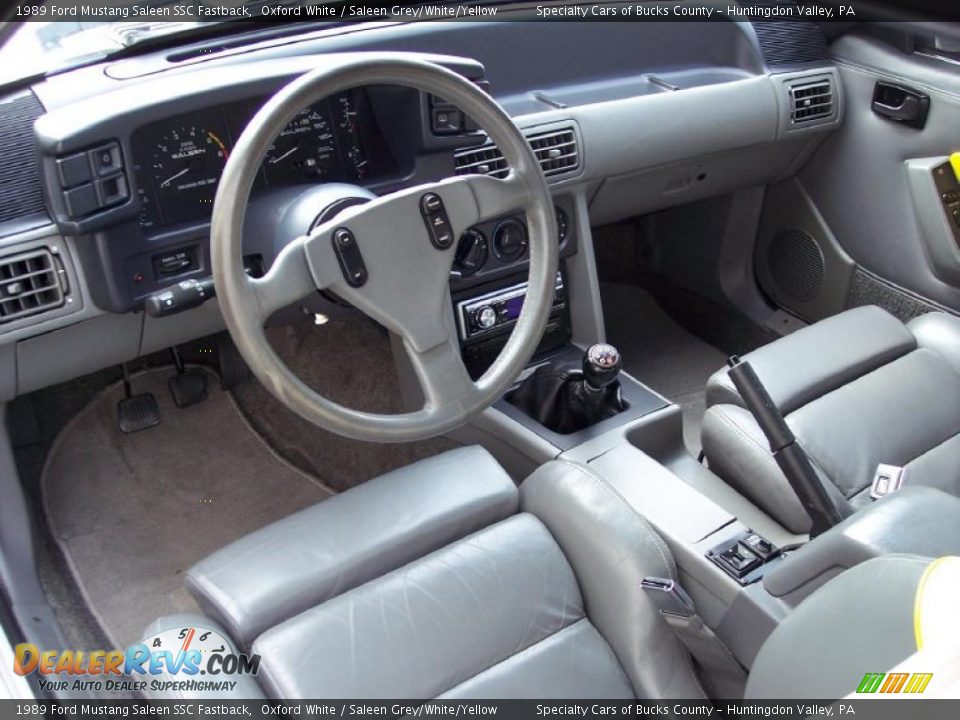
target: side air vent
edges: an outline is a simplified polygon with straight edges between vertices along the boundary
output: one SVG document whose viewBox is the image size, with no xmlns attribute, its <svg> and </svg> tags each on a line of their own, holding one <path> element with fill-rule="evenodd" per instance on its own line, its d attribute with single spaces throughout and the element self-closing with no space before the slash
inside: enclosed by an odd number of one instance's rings
<svg viewBox="0 0 960 720">
<path fill-rule="evenodd" d="M 566 127 L 553 130 L 537 132 L 526 136 L 547 178 L 562 176 L 577 171 L 580 166 L 580 158 L 576 134 L 572 127 Z M 480 147 L 457 152 L 455 156 L 456 174 L 460 175 L 475 174 L 485 174 L 500 178 L 505 177 L 509 170 L 505 160 L 497 147 L 491 143 Z"/>
<path fill-rule="evenodd" d="M 17 319 L 42 313 L 63 306 L 66 299 L 66 272 L 56 256 L 46 248 L 37 248 L 26 252 L 0 257 L 0 324 L 7 323 Z"/>
<path fill-rule="evenodd" d="M 0 126 L 3 130 L 0 134 L 0 223 L 46 211 L 38 165 L 34 149 L 33 123 L 44 110 L 32 92 L 25 92 L 0 101 Z"/>
<path fill-rule="evenodd" d="M 810 82 L 799 82 L 789 86 L 790 110 L 790 119 L 793 124 L 801 124 L 831 118 L 834 113 L 834 96 L 832 82 L 825 78 Z"/>
</svg>

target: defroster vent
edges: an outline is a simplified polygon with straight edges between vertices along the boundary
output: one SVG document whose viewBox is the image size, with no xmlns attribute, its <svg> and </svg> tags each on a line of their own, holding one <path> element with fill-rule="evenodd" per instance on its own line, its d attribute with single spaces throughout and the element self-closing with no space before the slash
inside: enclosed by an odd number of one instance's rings
<svg viewBox="0 0 960 720">
<path fill-rule="evenodd" d="M 37 248 L 21 253 L 0 257 L 0 324 L 7 323 L 17 319 L 42 313 L 63 306 L 66 299 L 66 273 L 59 259 L 48 248 Z"/>
</svg>

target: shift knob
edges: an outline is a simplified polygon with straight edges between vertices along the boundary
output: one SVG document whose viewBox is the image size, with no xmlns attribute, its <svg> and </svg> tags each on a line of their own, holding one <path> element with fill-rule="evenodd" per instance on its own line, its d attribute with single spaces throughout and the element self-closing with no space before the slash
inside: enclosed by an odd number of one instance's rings
<svg viewBox="0 0 960 720">
<path fill-rule="evenodd" d="M 621 369 L 622 362 L 620 353 L 614 346 L 604 343 L 591 345 L 586 351 L 583 359 L 582 368 L 585 381 L 590 388 L 600 390 L 607 387 L 616 380 Z"/>
</svg>

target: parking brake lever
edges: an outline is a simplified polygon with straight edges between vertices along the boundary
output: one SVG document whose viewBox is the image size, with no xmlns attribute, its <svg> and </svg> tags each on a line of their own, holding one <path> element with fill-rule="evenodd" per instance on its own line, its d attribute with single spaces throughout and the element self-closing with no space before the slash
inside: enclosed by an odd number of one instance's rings
<svg viewBox="0 0 960 720">
<path fill-rule="evenodd" d="M 811 519 L 811 538 L 821 534 L 840 522 L 854 511 L 845 500 L 841 506 L 829 495 L 814 470 L 805 452 L 799 444 L 779 410 L 749 362 L 734 356 L 728 360 L 728 375 L 766 438 L 777 463 Z"/>
</svg>

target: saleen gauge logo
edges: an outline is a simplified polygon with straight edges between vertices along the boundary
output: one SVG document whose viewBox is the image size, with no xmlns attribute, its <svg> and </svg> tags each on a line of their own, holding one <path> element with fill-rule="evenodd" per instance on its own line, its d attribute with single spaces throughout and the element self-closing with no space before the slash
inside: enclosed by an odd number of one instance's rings
<svg viewBox="0 0 960 720">
<path fill-rule="evenodd" d="M 916 694 L 923 693 L 933 677 L 933 673 L 866 673 L 856 690 L 857 694 L 871 694 L 875 693 L 892 694 Z"/>
</svg>

